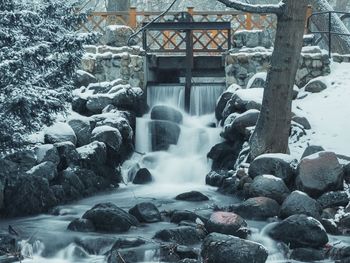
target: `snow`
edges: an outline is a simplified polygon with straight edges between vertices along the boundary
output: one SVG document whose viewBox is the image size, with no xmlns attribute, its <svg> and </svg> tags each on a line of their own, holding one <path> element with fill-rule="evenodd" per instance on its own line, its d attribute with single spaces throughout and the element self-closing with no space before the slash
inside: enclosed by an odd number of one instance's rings
<svg viewBox="0 0 350 263">
<path fill-rule="evenodd" d="M 293 163 L 295 160 L 295 158 L 291 155 L 279 153 L 266 153 L 268 154 L 263 154 L 257 157 L 256 160 L 258 159 L 265 158 L 269 158 L 282 160 L 288 163 Z"/>
<path fill-rule="evenodd" d="M 256 73 L 253 77 L 252 76 L 249 80 L 247 84 L 247 89 L 250 89 L 252 85 L 256 79 L 261 79 L 265 81 L 266 81 L 267 76 L 267 72 L 260 72 Z"/>
<path fill-rule="evenodd" d="M 268 179 L 276 181 L 282 181 L 282 179 L 277 177 L 273 175 L 268 174 L 264 174 L 263 176 L 262 174 L 262 177 Z"/>
<path fill-rule="evenodd" d="M 350 113 L 350 72 L 349 70 L 350 66 L 347 62 L 341 64 L 332 62 L 331 67 L 331 75 L 318 78 L 328 83 L 328 88 L 322 92 L 313 94 L 301 91 L 304 94 L 309 94 L 305 98 L 297 100 L 293 102 L 293 111 L 299 116 L 303 116 L 307 118 L 311 124 L 312 130 L 307 132 L 306 140 L 290 145 L 291 152 L 296 156 L 300 156 L 307 145 L 321 145 L 325 150 L 334 152 L 341 155 L 350 156 L 350 123 L 349 119 Z"/>
<path fill-rule="evenodd" d="M 260 88 L 253 88 L 249 89 L 241 89 L 236 91 L 235 94 L 243 101 L 253 101 L 258 103 L 261 104 L 263 99 L 263 93 L 264 89 Z"/>
</svg>

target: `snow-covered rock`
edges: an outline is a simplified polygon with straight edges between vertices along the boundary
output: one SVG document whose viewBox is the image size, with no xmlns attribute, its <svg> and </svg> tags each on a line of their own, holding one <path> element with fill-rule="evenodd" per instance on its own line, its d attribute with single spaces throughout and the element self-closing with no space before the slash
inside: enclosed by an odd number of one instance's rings
<svg viewBox="0 0 350 263">
<path fill-rule="evenodd" d="M 45 129 L 44 134 L 44 140 L 46 144 L 51 144 L 68 141 L 73 143 L 75 145 L 77 141 L 77 138 L 73 130 L 67 123 L 59 122 Z"/>
<path fill-rule="evenodd" d="M 327 89 L 327 83 L 326 83 L 320 79 L 316 79 L 311 81 L 305 86 L 305 91 L 313 93 L 317 93 L 322 91 L 326 89 Z"/>
<path fill-rule="evenodd" d="M 28 175 L 41 177 L 45 178 L 49 181 L 52 181 L 57 175 L 57 164 L 54 163 L 50 161 L 45 161 L 33 167 L 28 171 L 26 172 Z"/>
<path fill-rule="evenodd" d="M 85 145 L 76 149 L 79 155 L 79 159 L 81 163 L 81 164 L 84 168 L 84 164 L 88 167 L 89 167 L 93 164 L 95 166 L 102 165 L 106 163 L 107 157 L 107 151 L 105 143 L 96 141 L 93 141 L 93 142 L 87 145 Z"/>
<path fill-rule="evenodd" d="M 105 33 L 103 37 L 102 36 L 102 41 L 107 45 L 118 47 L 127 46 L 129 37 L 134 33 L 132 29 L 130 27 L 122 25 L 110 25 L 105 28 Z"/>
<path fill-rule="evenodd" d="M 92 135 L 91 140 L 93 141 L 97 141 L 105 143 L 105 144 L 116 152 L 118 152 L 121 146 L 122 142 L 122 137 L 118 129 L 115 128 L 110 126 L 104 125 L 105 126 L 100 126 L 95 128 L 92 132 Z"/>
<path fill-rule="evenodd" d="M 247 89 L 254 88 L 265 88 L 266 84 L 267 72 L 258 72 L 250 78 L 247 84 Z"/>
<path fill-rule="evenodd" d="M 93 118 L 89 117 L 81 116 L 77 115 L 69 119 L 67 123 L 68 123 L 73 130 L 77 138 L 77 146 L 79 147 L 87 144 L 90 143 L 91 139 L 91 133 L 94 128 L 96 124 Z"/>
<path fill-rule="evenodd" d="M 56 165 L 58 164 L 60 160 L 57 149 L 53 144 L 46 144 L 38 146 L 35 149 L 35 153 L 37 158 L 37 162 L 40 163 L 48 161 L 55 163 Z"/>
<path fill-rule="evenodd" d="M 79 88 L 83 86 L 86 87 L 91 83 L 96 83 L 97 81 L 97 80 L 93 75 L 88 72 L 81 70 L 77 70 L 76 74 L 75 75 L 75 79 L 74 83 L 75 87 Z"/>
</svg>

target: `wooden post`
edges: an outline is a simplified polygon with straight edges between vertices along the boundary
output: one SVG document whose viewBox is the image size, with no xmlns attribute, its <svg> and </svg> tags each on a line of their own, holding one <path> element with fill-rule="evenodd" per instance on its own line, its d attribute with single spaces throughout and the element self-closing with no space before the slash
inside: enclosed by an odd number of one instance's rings
<svg viewBox="0 0 350 263">
<path fill-rule="evenodd" d="M 187 11 L 193 18 L 194 12 L 194 7 L 187 7 Z"/>
<path fill-rule="evenodd" d="M 251 30 L 252 28 L 252 14 L 250 13 L 246 13 L 246 21 L 245 26 L 247 30 Z"/>
<path fill-rule="evenodd" d="M 313 9 L 311 5 L 308 5 L 306 17 L 305 29 L 304 34 L 308 34 L 308 20 L 311 16 L 313 12 Z"/>
<path fill-rule="evenodd" d="M 185 92 L 185 99 L 184 97 L 185 103 L 185 111 L 189 113 L 190 111 L 190 101 L 192 82 L 192 77 L 193 57 L 193 42 L 192 31 L 190 30 L 186 30 L 186 73 Z"/>
<path fill-rule="evenodd" d="M 129 12 L 129 26 L 134 29 L 138 28 L 137 27 L 137 11 L 136 7 L 130 7 Z"/>
</svg>

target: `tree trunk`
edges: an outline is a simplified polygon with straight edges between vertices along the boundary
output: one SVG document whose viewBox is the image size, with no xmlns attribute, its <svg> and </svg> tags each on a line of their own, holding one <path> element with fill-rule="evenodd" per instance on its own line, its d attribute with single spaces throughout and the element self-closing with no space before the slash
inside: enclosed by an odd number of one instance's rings
<svg viewBox="0 0 350 263">
<path fill-rule="evenodd" d="M 346 54 L 350 52 L 350 37 L 344 36 L 332 35 L 332 52 L 334 52 L 342 54 Z M 312 17 L 312 23 L 315 28 L 319 31 L 328 31 L 329 27 L 329 20 L 328 15 L 320 15 Z M 309 2 L 312 6 L 314 12 L 329 11 L 333 11 L 333 9 L 327 0 L 309 0 Z M 342 33 L 349 34 L 349 31 L 341 20 L 337 14 L 332 14 L 332 21 L 331 30 L 337 32 Z M 326 45 L 328 45 L 328 35 L 325 34 L 324 37 Z M 337 10 L 340 11 L 346 11 L 344 10 Z"/>
<path fill-rule="evenodd" d="M 251 153 L 250 158 L 252 159 L 264 153 L 288 153 L 288 142 L 291 124 L 291 115 L 292 93 L 299 62 L 300 55 L 303 43 L 304 26 L 306 21 L 307 4 L 307 0 L 284 0 L 285 5 L 285 9 L 283 13 L 277 17 L 277 29 L 274 49 L 271 60 L 271 67 L 267 76 L 267 84 L 264 93 L 261 112 L 254 132 L 250 139 Z"/>
</svg>

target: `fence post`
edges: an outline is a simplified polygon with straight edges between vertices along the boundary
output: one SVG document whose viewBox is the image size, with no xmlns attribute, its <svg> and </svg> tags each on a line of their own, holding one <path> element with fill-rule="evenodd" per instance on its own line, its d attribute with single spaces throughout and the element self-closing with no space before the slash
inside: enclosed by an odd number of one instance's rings
<svg viewBox="0 0 350 263">
<path fill-rule="evenodd" d="M 252 28 L 252 14 L 250 13 L 246 13 L 246 21 L 245 25 L 247 30 L 251 30 Z"/>
<path fill-rule="evenodd" d="M 137 28 L 137 11 L 136 7 L 130 7 L 129 12 L 129 26 L 134 29 Z"/>
<path fill-rule="evenodd" d="M 308 34 L 309 29 L 308 28 L 308 23 L 309 19 L 311 16 L 313 12 L 313 9 L 311 5 L 308 5 L 306 16 L 306 22 L 305 27 L 304 34 Z"/>
<path fill-rule="evenodd" d="M 187 7 L 187 11 L 193 18 L 194 12 L 194 7 Z"/>
</svg>

